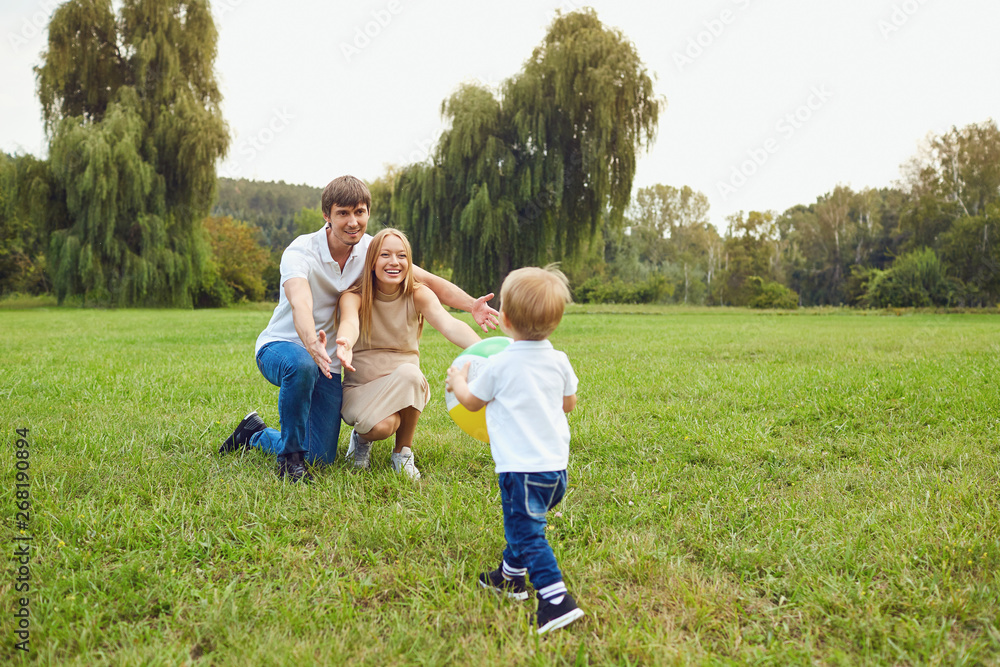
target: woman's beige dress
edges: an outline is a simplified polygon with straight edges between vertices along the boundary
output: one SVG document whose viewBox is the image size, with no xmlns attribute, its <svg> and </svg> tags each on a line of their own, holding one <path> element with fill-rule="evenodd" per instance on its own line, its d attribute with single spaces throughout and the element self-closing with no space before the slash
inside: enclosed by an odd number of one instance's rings
<svg viewBox="0 0 1000 667">
<path fill-rule="evenodd" d="M 370 337 L 366 342 L 360 337 L 354 349 L 352 364 L 357 371 L 344 371 L 342 414 L 343 421 L 354 426 L 357 432 L 363 434 L 368 432 L 383 419 L 407 407 L 422 411 L 430 397 L 429 385 L 419 368 L 418 340 L 420 332 L 420 320 L 412 296 L 403 297 L 401 289 L 394 295 L 385 295 L 375 290 Z"/>
</svg>

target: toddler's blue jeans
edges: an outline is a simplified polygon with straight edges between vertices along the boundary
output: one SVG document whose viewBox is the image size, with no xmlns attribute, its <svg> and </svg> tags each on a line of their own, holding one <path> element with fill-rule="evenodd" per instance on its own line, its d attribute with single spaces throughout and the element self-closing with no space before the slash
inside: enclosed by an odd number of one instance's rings
<svg viewBox="0 0 1000 667">
<path fill-rule="evenodd" d="M 545 537 L 546 513 L 558 504 L 565 494 L 567 483 L 567 471 L 563 471 L 526 473 L 508 472 L 498 474 L 504 518 L 504 530 L 507 544 L 503 554 L 504 561 L 512 568 L 527 568 L 529 578 L 533 587 L 538 590 L 563 580 L 552 549 Z"/>
<path fill-rule="evenodd" d="M 332 379 L 325 377 L 304 347 L 290 342 L 278 341 L 266 344 L 259 351 L 256 358 L 258 367 L 265 378 L 279 388 L 278 407 L 280 431 L 270 427 L 251 437 L 250 445 L 280 457 L 293 452 L 304 452 L 306 461 L 313 463 L 333 463 L 336 458 L 341 419 L 342 387 L 339 367 Z"/>
</svg>

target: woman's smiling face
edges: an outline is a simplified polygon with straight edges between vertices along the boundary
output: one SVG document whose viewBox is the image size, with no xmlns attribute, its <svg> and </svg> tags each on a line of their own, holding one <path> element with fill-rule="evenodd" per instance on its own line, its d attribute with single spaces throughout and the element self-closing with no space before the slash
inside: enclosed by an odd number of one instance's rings
<svg viewBox="0 0 1000 667">
<path fill-rule="evenodd" d="M 390 293 L 395 291 L 404 283 L 409 270 L 409 259 L 403 242 L 397 235 L 390 234 L 385 237 L 378 255 L 375 260 L 374 269 L 374 278 L 383 292 Z"/>
</svg>

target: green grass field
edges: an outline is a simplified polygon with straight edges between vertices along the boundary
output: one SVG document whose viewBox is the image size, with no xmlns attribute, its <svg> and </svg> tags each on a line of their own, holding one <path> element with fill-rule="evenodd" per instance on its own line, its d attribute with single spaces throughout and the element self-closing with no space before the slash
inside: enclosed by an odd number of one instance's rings
<svg viewBox="0 0 1000 667">
<path fill-rule="evenodd" d="M 312 486 L 283 484 L 273 473 L 273 461 L 256 452 L 220 458 L 215 450 L 245 412 L 257 408 L 270 424 L 277 423 L 277 390 L 260 377 L 252 358 L 252 345 L 270 310 L 179 311 L 34 309 L 0 311 L 3 545 L 9 554 L 30 535 L 30 593 L 15 592 L 18 562 L 4 557 L 0 660 L 72 665 L 441 664 L 999 664 L 1000 649 L 1000 317 L 993 315 L 881 315 L 832 311 L 779 314 L 724 310 L 573 308 L 552 340 L 570 356 L 580 379 L 579 406 L 571 415 L 570 490 L 548 533 L 569 585 L 587 617 L 540 640 L 528 631 L 530 603 L 503 601 L 474 585 L 479 571 L 496 566 L 503 543 L 500 502 L 489 451 L 453 426 L 443 406 L 443 376 L 457 350 L 429 329 L 422 340 L 422 365 L 435 393 L 418 427 L 415 452 L 424 479 L 413 484 L 391 473 L 388 442 L 375 446 L 372 472 L 356 475 L 342 463 L 316 471 Z M 16 433 L 29 428 L 31 518 L 23 535 L 16 526 Z M 15 650 L 18 600 L 27 595 L 30 611 L 30 655 Z"/>
</svg>

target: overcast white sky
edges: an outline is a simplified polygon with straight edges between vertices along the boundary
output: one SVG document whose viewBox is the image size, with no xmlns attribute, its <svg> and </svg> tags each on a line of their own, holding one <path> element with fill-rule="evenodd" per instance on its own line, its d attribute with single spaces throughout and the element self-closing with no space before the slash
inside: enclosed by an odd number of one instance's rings
<svg viewBox="0 0 1000 667">
<path fill-rule="evenodd" d="M 966 0 L 715 0 L 605 1 L 589 2 L 605 25 L 620 28 L 633 42 L 667 103 L 653 148 L 640 159 L 634 185 L 688 185 L 709 195 L 712 221 L 722 229 L 727 215 L 740 210 L 782 210 L 799 203 L 808 204 L 840 183 L 856 188 L 892 185 L 926 133 L 1000 117 L 1000 90 L 995 79 L 1000 59 L 1000 2 Z M 518 71 L 558 10 L 583 6 L 575 0 L 510 0 L 488 4 L 447 0 L 291 0 L 280 5 L 262 0 L 214 0 L 213 6 L 220 35 L 217 69 L 234 143 L 219 174 L 321 186 L 345 172 L 367 179 L 377 178 L 388 164 L 423 160 L 441 131 L 440 104 L 460 83 L 474 81 L 495 85 Z M 45 145 L 32 70 L 46 44 L 45 29 L 53 0 L 4 0 L 0 20 L 0 151 L 45 155 Z"/>
</svg>

